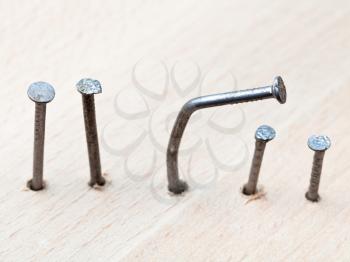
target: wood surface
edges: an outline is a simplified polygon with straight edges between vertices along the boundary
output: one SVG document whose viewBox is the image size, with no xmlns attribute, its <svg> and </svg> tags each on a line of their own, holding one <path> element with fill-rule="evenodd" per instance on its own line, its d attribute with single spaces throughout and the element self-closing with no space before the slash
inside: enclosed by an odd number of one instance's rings
<svg viewBox="0 0 350 262">
<path fill-rule="evenodd" d="M 0 261 L 350 261 L 350 249 L 349 116 L 350 74 L 350 1 L 224 0 L 135 1 L 78 0 L 46 1 L 42 0 L 0 0 L 1 127 L 0 132 Z M 166 189 L 165 149 L 176 113 L 187 100 L 194 96 L 269 85 L 275 75 L 282 75 L 287 88 L 288 100 L 284 106 L 272 100 L 205 110 L 192 119 L 183 139 L 180 161 L 181 173 L 189 183 L 190 191 L 179 197 L 170 196 Z M 75 85 L 83 76 L 101 80 L 103 93 L 95 97 L 102 164 L 108 183 L 104 188 L 89 189 L 89 171 L 80 94 L 76 90 Z M 32 173 L 34 105 L 26 95 L 27 87 L 34 81 L 47 81 L 56 88 L 56 98 L 47 108 L 44 179 L 48 182 L 46 190 L 39 192 L 28 191 L 25 186 Z M 267 145 L 259 183 L 261 190 L 258 197 L 248 199 L 239 192 L 247 181 L 254 144 L 254 130 L 261 124 L 269 124 L 277 130 L 277 138 Z M 322 201 L 316 204 L 306 201 L 304 195 L 309 183 L 313 153 L 305 144 L 311 134 L 326 134 L 332 139 L 332 147 L 326 154 L 320 190 Z M 178 94 L 176 86 L 181 89 L 192 88 L 187 95 Z M 168 90 L 166 97 L 157 98 L 154 93 L 159 95 Z M 124 148 L 134 143 L 135 148 Z M 146 138 L 138 141 L 140 134 Z"/>
</svg>

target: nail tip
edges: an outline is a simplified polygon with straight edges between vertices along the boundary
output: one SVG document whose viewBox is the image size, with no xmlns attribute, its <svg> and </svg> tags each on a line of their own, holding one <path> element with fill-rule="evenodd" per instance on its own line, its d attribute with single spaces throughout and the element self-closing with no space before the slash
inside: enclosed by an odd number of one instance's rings
<svg viewBox="0 0 350 262">
<path fill-rule="evenodd" d="M 42 187 L 36 188 L 33 187 L 32 179 L 30 179 L 27 183 L 27 188 L 33 191 L 40 191 L 44 189 L 45 189 L 45 183 L 42 183 L 44 184 L 40 186 Z"/>
<path fill-rule="evenodd" d="M 189 188 L 187 183 L 183 181 L 179 181 L 176 185 L 175 187 L 170 187 L 169 185 L 168 189 L 170 192 L 176 195 L 178 195 L 182 194 L 188 190 L 188 188 Z"/>
<path fill-rule="evenodd" d="M 316 203 L 320 201 L 321 199 L 319 195 L 318 194 L 316 198 L 314 198 L 309 196 L 309 192 L 306 192 L 305 197 L 305 198 L 311 202 Z"/>
</svg>

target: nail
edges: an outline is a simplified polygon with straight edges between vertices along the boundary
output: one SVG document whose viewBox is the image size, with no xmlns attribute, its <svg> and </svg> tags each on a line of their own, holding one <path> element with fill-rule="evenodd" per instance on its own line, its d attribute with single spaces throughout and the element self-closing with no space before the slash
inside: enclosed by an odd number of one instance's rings
<svg viewBox="0 0 350 262">
<path fill-rule="evenodd" d="M 318 193 L 319 189 L 320 181 L 322 170 L 323 162 L 326 149 L 327 151 L 331 146 L 331 142 L 329 137 L 325 136 L 311 136 L 308 140 L 308 145 L 311 150 L 315 151 L 313 162 L 312 172 L 310 182 L 309 189 L 305 196 L 309 201 L 313 202 L 317 202 L 321 199 Z"/>
<path fill-rule="evenodd" d="M 98 136 L 96 122 L 96 115 L 95 110 L 94 95 L 97 94 L 102 93 L 101 85 L 99 81 L 87 78 L 81 80 L 76 84 L 77 89 L 82 95 L 83 110 L 88 151 L 90 168 L 90 179 L 89 186 L 93 187 L 95 185 L 103 186 L 105 184 L 105 180 L 102 176 L 101 169 L 100 156 L 99 149 Z"/>
<path fill-rule="evenodd" d="M 182 137 L 188 122 L 191 116 L 195 111 L 206 108 L 226 105 L 229 104 L 235 104 L 260 100 L 274 98 L 278 100 L 283 105 L 286 101 L 287 96 L 285 86 L 281 77 L 276 77 L 271 86 L 245 90 L 199 97 L 191 100 L 186 103 L 181 110 L 177 118 L 170 137 L 167 153 L 167 169 L 168 187 L 169 191 L 175 194 L 181 194 L 189 188 L 186 182 L 179 179 L 178 168 L 178 153 Z"/>
<path fill-rule="evenodd" d="M 53 87 L 49 84 L 45 82 L 35 82 L 29 86 L 27 93 L 29 98 L 35 103 L 35 117 L 34 140 L 33 169 L 33 178 L 27 182 L 27 187 L 34 191 L 38 191 L 44 189 L 45 185 L 43 179 L 43 171 L 44 153 L 45 131 L 46 109 L 46 104 L 50 102 L 54 99 L 55 95 L 55 91 Z"/>
<path fill-rule="evenodd" d="M 264 154 L 265 148 L 267 143 L 275 138 L 276 134 L 275 130 L 271 127 L 266 125 L 263 125 L 258 128 L 255 135 L 256 142 L 254 155 L 250 172 L 248 183 L 244 185 L 243 189 L 243 193 L 246 195 L 252 195 L 256 194 L 257 190 L 257 185 L 261 166 Z"/>
</svg>

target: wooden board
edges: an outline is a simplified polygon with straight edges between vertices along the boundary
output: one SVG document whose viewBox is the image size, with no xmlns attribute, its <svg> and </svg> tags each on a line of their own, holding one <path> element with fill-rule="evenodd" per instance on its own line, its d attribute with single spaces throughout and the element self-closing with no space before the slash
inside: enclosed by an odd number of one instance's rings
<svg viewBox="0 0 350 262">
<path fill-rule="evenodd" d="M 350 77 L 348 73 L 350 66 L 350 5 L 348 1 L 257 1 L 230 0 L 210 1 L 181 0 L 177 1 L 85 1 L 1 0 L 0 4 L 1 32 L 0 50 L 1 100 L 0 157 L 1 161 L 0 208 L 0 261 L 350 261 L 350 213 L 348 148 Z M 170 197 L 166 189 L 165 149 L 176 113 L 187 100 L 195 96 L 268 85 L 276 75 L 281 75 L 287 87 L 289 101 L 283 106 L 272 100 L 206 110 L 195 115 L 185 133 L 180 160 L 181 173 L 189 183 L 191 190 L 181 197 Z M 104 93 L 95 97 L 103 169 L 109 182 L 105 188 L 97 190 L 88 188 L 89 172 L 82 113 L 81 98 L 75 88 L 76 82 L 85 76 L 101 80 Z M 56 99 L 48 105 L 45 156 L 45 179 L 48 185 L 46 190 L 39 192 L 26 191 L 25 182 L 31 177 L 32 161 L 34 105 L 25 94 L 29 84 L 40 80 L 50 82 L 56 88 Z M 277 138 L 267 146 L 259 184 L 264 193 L 259 199 L 251 200 L 240 193 L 242 185 L 247 181 L 254 144 L 253 134 L 260 124 L 269 124 L 277 130 Z M 313 154 L 305 143 L 311 134 L 327 134 L 332 140 L 333 146 L 326 154 L 320 192 L 323 201 L 315 205 L 303 198 L 309 182 Z"/>
</svg>

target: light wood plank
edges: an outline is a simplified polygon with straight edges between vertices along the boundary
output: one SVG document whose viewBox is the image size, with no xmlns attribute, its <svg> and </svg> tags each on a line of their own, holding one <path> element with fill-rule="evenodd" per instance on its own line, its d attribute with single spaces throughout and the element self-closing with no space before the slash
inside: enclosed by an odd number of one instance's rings
<svg viewBox="0 0 350 262">
<path fill-rule="evenodd" d="M 1 174 L 0 197 L 0 261 L 322 261 L 349 261 L 349 187 L 348 136 L 350 45 L 349 25 L 350 6 L 348 1 L 257 1 L 226 0 L 134 1 L 86 1 L 1 0 L 1 58 L 0 65 L 2 86 L 0 144 Z M 204 111 L 193 120 L 185 134 L 182 148 L 188 148 L 198 141 L 209 141 L 222 164 L 232 165 L 242 162 L 239 168 L 219 171 L 216 183 L 210 182 L 203 188 L 194 183 L 206 183 L 214 177 L 215 164 L 203 145 L 189 155 L 181 155 L 181 173 L 192 180 L 190 192 L 180 197 L 172 197 L 167 194 L 164 150 L 174 118 L 167 121 L 198 89 L 185 96 L 178 96 L 171 80 L 167 97 L 160 100 L 145 98 L 152 116 L 136 120 L 124 119 L 115 110 L 115 97 L 121 92 L 119 101 L 122 109 L 135 112 L 145 107 L 139 91 L 131 79 L 135 64 L 137 78 L 145 87 L 160 93 L 167 78 L 160 61 L 164 62 L 169 73 L 175 64 L 175 78 L 182 88 L 188 85 L 196 78 L 195 64 L 200 68 L 203 89 L 201 95 L 270 84 L 275 75 L 283 75 L 288 91 L 288 103 L 282 106 L 273 100 Z M 89 175 L 80 97 L 74 86 L 81 77 L 97 78 L 103 83 L 103 94 L 96 96 L 96 107 L 101 146 L 102 166 L 109 182 L 103 190 L 88 189 Z M 57 96 L 48 106 L 45 160 L 45 177 L 49 187 L 43 192 L 32 192 L 25 189 L 26 180 L 31 176 L 34 105 L 25 94 L 30 82 L 45 80 L 56 88 Z M 268 145 L 261 173 L 260 184 L 267 196 L 248 203 L 247 198 L 241 195 L 240 188 L 247 180 L 254 142 L 253 137 L 256 128 L 263 123 L 272 125 L 277 131 L 277 139 Z M 317 204 L 308 203 L 304 197 L 311 171 L 312 153 L 306 146 L 307 137 L 316 132 L 331 136 L 333 146 L 326 156 L 320 192 L 323 200 Z M 118 154 L 115 150 L 134 141 L 143 130 L 148 136 L 129 157 L 128 167 L 139 179 L 128 174 L 124 167 L 126 154 Z M 213 115 L 214 122 L 235 128 L 242 118 L 246 120 L 240 130 L 227 134 L 217 133 L 206 123 Z M 147 171 L 155 153 L 156 168 Z M 245 145 L 248 149 L 248 158 L 244 158 Z M 229 72 L 237 79 L 236 87 Z"/>
</svg>

